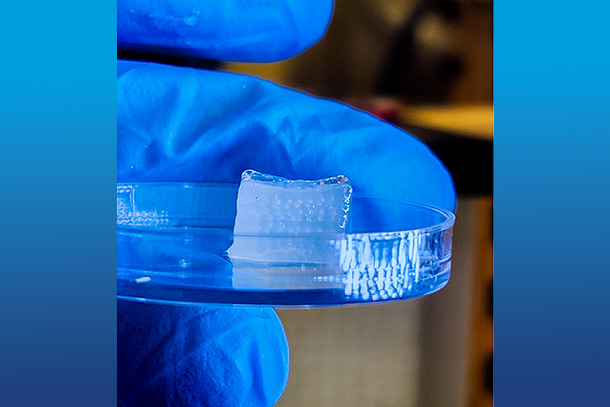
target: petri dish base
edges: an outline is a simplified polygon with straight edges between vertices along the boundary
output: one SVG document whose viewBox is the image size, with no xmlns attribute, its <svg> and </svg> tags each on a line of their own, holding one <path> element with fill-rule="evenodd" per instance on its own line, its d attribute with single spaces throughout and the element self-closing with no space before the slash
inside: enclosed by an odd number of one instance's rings
<svg viewBox="0 0 610 407">
<path fill-rule="evenodd" d="M 447 285 L 450 275 L 454 215 L 448 211 L 421 204 L 386 200 L 353 194 L 350 210 L 350 219 L 344 234 L 300 233 L 289 235 L 234 234 L 238 185 L 206 183 L 138 183 L 117 185 L 117 292 L 120 299 L 178 304 L 219 304 L 243 306 L 304 307 L 370 303 L 409 299 L 432 293 Z"/>
</svg>

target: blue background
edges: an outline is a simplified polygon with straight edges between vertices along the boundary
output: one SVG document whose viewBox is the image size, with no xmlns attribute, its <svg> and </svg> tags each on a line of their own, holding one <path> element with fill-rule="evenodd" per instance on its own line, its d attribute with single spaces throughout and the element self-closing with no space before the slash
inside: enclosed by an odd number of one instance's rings
<svg viewBox="0 0 610 407">
<path fill-rule="evenodd" d="M 116 238 L 115 231 L 116 133 L 116 2 L 85 3 L 73 1 L 6 3 L 0 16 L 1 59 L 0 102 L 2 192 L 0 198 L 2 218 L 0 255 L 0 406 L 107 406 L 116 404 Z M 574 3 L 510 1 L 495 5 L 495 124 L 495 406 L 607 405 L 610 357 L 610 264 L 610 222 L 607 213 L 610 202 L 609 64 L 607 59 L 609 34 L 608 7 L 602 1 Z"/>
<path fill-rule="evenodd" d="M 608 213 L 610 206 L 610 141 L 609 122 L 610 66 L 608 62 L 609 8 L 604 2 L 539 2 L 514 1 L 495 3 L 495 342 L 495 406 L 576 406 L 609 405 L 610 363 L 610 263 L 610 223 Z"/>
<path fill-rule="evenodd" d="M 116 406 L 116 246 L 115 221 L 116 161 L 116 2 L 39 1 L 4 1 L 0 15 L 0 62 L 0 170 L 2 185 L 0 192 L 1 236 L 0 251 L 0 406 Z"/>
</svg>

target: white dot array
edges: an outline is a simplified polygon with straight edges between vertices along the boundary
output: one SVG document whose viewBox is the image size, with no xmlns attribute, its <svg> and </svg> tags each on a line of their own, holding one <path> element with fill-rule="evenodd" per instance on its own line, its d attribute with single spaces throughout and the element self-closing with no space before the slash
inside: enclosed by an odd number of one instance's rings
<svg viewBox="0 0 610 407">
<path fill-rule="evenodd" d="M 117 187 L 117 225 L 124 226 L 162 227 L 169 225 L 169 217 L 166 211 L 142 211 L 134 210 L 134 206 L 133 187 L 128 186 Z"/>
<path fill-rule="evenodd" d="M 258 173 L 249 169 L 243 175 L 239 190 L 237 202 L 237 214 L 235 226 L 235 234 L 283 235 L 322 234 L 322 233 L 335 234 L 343 232 L 347 224 L 352 189 L 346 177 L 340 176 L 318 181 L 292 180 Z"/>
<path fill-rule="evenodd" d="M 393 233 L 369 235 L 363 234 L 348 235 L 345 239 L 335 242 L 340 254 L 339 262 L 344 273 L 345 295 L 358 300 L 373 301 L 400 298 L 422 289 L 421 284 L 431 284 L 431 280 L 439 270 L 438 264 L 442 262 L 444 253 L 439 250 L 439 245 L 435 241 L 438 237 L 411 231 L 398 234 Z"/>
</svg>

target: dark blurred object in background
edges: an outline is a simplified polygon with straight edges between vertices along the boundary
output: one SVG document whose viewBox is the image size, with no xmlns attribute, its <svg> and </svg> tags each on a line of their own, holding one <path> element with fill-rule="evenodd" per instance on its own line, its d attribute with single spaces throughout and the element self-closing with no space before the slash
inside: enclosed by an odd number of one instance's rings
<svg viewBox="0 0 610 407">
<path fill-rule="evenodd" d="M 463 104 L 491 104 L 493 100 L 493 0 L 335 0 L 335 13 L 326 35 L 318 44 L 295 58 L 275 64 L 232 64 L 229 69 L 253 74 L 321 96 L 339 99 L 377 97 L 381 94 L 392 95 L 411 104 L 434 103 Z"/>
<path fill-rule="evenodd" d="M 463 59 L 452 46 L 452 41 L 458 36 L 457 28 L 460 12 L 458 4 L 454 1 L 445 0 L 443 1 L 421 1 L 412 12 L 408 14 L 403 25 L 392 42 L 388 56 L 382 69 L 377 90 L 381 95 L 395 96 L 409 103 L 447 103 L 450 91 L 463 68 Z"/>
</svg>

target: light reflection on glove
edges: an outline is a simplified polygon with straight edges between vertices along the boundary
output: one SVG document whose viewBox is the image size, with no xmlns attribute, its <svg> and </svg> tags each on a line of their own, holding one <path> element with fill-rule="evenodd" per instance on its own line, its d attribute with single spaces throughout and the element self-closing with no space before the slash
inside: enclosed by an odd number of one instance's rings
<svg viewBox="0 0 610 407">
<path fill-rule="evenodd" d="M 425 146 L 408 134 L 369 115 L 336 103 L 314 98 L 249 76 L 146 63 L 118 61 L 118 181 L 217 181 L 238 183 L 243 170 L 249 168 L 290 178 L 317 179 L 342 173 L 350 178 L 355 190 L 381 198 L 419 202 L 454 209 L 455 195 L 450 177 L 443 166 Z M 118 378 L 119 404 L 125 407 L 140 406 L 272 406 L 279 398 L 286 384 L 288 371 L 288 348 L 281 324 L 273 310 L 252 308 L 163 306 L 119 301 Z M 290 13 L 278 13 L 293 4 L 308 4 L 312 15 L 322 9 L 329 16 L 330 2 L 269 1 L 256 3 L 270 12 L 245 16 L 237 6 L 248 1 L 207 1 L 208 6 L 132 0 L 119 2 L 119 46 L 128 44 L 131 49 L 150 49 L 150 40 L 159 45 L 153 51 L 230 60 L 265 60 L 286 57 L 315 42 L 324 31 L 326 17 L 312 20 L 318 27 L 305 32 L 296 29 L 299 46 L 280 47 L 286 28 L 267 35 L 255 35 L 257 28 L 270 28 L 265 16 L 273 16 L 275 22 L 290 17 L 291 22 L 277 23 L 278 28 L 307 21 Z M 208 41 L 209 47 L 199 45 L 213 29 L 207 26 L 201 35 L 183 29 L 184 19 L 169 18 L 188 10 L 200 6 L 199 21 L 217 25 L 225 35 Z M 133 26 L 137 18 L 130 14 L 127 25 L 125 15 L 145 4 L 148 10 L 141 15 L 156 16 L 147 23 Z M 231 26 L 251 27 L 237 32 L 235 41 L 231 42 Z M 197 37 L 192 49 L 185 45 L 190 36 Z M 157 15 L 168 15 L 163 24 L 154 22 Z M 243 40 L 243 32 L 253 33 L 249 42 Z M 303 5 L 297 16 L 307 15 L 307 6 Z"/>
</svg>

